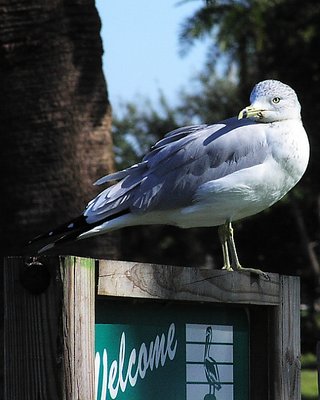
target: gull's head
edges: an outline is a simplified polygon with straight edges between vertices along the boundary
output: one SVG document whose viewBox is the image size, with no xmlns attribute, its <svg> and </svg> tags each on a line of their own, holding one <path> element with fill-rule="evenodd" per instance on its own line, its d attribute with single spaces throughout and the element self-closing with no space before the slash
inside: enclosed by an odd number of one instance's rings
<svg viewBox="0 0 320 400">
<path fill-rule="evenodd" d="M 291 87 L 277 80 L 266 80 L 260 82 L 254 86 L 250 96 L 250 100 L 251 104 L 240 112 L 238 118 L 249 118 L 253 120 L 265 123 L 291 119 L 301 119 L 300 115 L 301 107 L 295 92 Z"/>
</svg>

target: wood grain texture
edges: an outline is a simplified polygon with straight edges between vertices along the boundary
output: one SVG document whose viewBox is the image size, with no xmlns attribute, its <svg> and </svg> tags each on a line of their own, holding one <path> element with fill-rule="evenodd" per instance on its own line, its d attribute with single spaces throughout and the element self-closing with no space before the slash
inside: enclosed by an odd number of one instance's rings
<svg viewBox="0 0 320 400">
<path fill-rule="evenodd" d="M 11 257 L 4 260 L 3 271 L 3 330 L 0 354 L 3 360 L 2 383 L 0 390 L 0 399 L 9 400 L 88 400 L 94 399 L 94 336 L 95 260 L 73 257 L 44 257 L 40 260 L 49 268 L 52 277 L 50 285 L 46 291 L 39 295 L 30 294 L 21 284 L 20 279 L 21 272 L 25 270 L 25 259 L 21 257 Z"/>
<path fill-rule="evenodd" d="M 282 400 L 301 400 L 300 374 L 301 370 L 300 355 L 300 283 L 298 277 L 286 276 L 280 276 L 280 294 L 281 302 L 279 306 L 274 308 L 270 326 L 272 341 L 270 347 L 270 364 L 274 364 L 272 373 L 274 384 L 272 387 L 273 392 L 271 398 Z"/>
<path fill-rule="evenodd" d="M 246 273 L 230 272 L 219 270 L 212 270 L 197 268 L 179 267 L 129 262 L 99 260 L 98 295 L 104 295 L 143 298 L 171 300 L 201 301 L 231 303 L 252 304 L 278 305 L 280 301 L 279 293 L 280 289 L 279 275 L 270 273 L 270 281 Z"/>
<path fill-rule="evenodd" d="M 60 269 L 62 278 L 64 295 L 63 302 L 62 319 L 63 323 L 64 363 L 64 399 L 69 400 L 81 400 L 94 399 L 94 351 L 95 295 L 95 260 L 89 259 L 74 257 L 60 258 Z"/>
<path fill-rule="evenodd" d="M 3 306 L 4 310 L 3 331 L 3 381 L 0 398 L 7 400 L 56 400 L 62 398 L 61 383 L 61 361 L 59 345 L 59 331 L 60 319 L 58 310 L 59 306 L 60 289 L 56 274 L 57 258 L 51 259 L 48 263 L 53 278 L 50 286 L 46 292 L 37 296 L 31 294 L 20 285 L 20 275 L 25 269 L 25 259 L 18 257 L 12 257 L 4 260 L 3 269 L 1 268 L 3 275 Z"/>
</svg>

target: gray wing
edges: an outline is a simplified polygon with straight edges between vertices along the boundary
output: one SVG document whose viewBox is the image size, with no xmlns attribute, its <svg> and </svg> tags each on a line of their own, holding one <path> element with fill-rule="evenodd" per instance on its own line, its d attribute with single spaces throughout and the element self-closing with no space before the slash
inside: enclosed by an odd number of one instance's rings
<svg viewBox="0 0 320 400">
<path fill-rule="evenodd" d="M 113 180 L 121 180 L 105 190 L 89 203 L 84 214 L 87 218 L 89 223 L 95 222 L 126 210 L 136 213 L 157 210 L 174 209 L 190 205 L 199 186 L 206 182 L 218 179 L 237 171 L 263 163 L 270 151 L 269 151 L 265 135 L 265 124 L 257 123 L 245 119 L 241 120 L 232 118 L 213 125 L 203 125 L 184 127 L 171 132 L 156 144 L 140 163 L 129 168 L 109 175 L 95 182 L 101 184 Z"/>
<path fill-rule="evenodd" d="M 181 139 L 194 132 L 199 131 L 208 127 L 209 126 L 204 124 L 202 125 L 196 125 L 179 128 L 166 134 L 163 139 L 159 141 L 153 146 L 151 148 L 151 152 L 146 155 L 141 163 L 132 166 L 128 168 L 105 176 L 101 178 L 94 183 L 95 185 L 99 185 L 115 180 L 119 180 L 124 178 L 128 175 L 134 173 L 136 169 L 141 169 L 142 166 L 147 164 L 146 159 L 153 154 L 163 148 L 170 143 L 174 142 Z"/>
</svg>

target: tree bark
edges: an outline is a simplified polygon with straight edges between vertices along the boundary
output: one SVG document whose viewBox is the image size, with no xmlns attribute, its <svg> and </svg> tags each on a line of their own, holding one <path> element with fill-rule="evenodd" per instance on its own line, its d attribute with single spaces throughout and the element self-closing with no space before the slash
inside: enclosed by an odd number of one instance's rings
<svg viewBox="0 0 320 400">
<path fill-rule="evenodd" d="M 106 86 L 102 70 L 102 44 L 100 36 L 100 20 L 93 0 L 52 0 L 48 3 L 37 0 L 4 0 L 0 8 L 0 104 L 1 141 L 0 152 L 1 217 L 0 232 L 0 254 L 24 254 L 31 251 L 23 245 L 35 235 L 51 229 L 57 225 L 77 216 L 96 192 L 92 182 L 113 169 L 112 142 L 110 130 L 111 112 Z M 114 252 L 114 240 L 103 239 L 104 246 L 92 239 L 70 247 L 65 247 L 62 251 L 81 255 L 111 257 Z"/>
</svg>

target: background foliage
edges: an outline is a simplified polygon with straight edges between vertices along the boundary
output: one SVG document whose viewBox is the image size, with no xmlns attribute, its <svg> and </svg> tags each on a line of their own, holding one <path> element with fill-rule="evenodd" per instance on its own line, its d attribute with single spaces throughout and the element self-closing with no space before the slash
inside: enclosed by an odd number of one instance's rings
<svg viewBox="0 0 320 400">
<path fill-rule="evenodd" d="M 319 99 L 320 62 L 317 56 L 320 46 L 320 2 L 313 0 L 302 1 L 294 0 L 221 0 L 203 2 L 199 0 L 199 10 L 182 23 L 180 34 L 181 52 L 185 53 L 200 40 L 210 37 L 207 60 L 200 75 L 194 77 L 186 89 L 181 91 L 179 104 L 172 109 L 162 94 L 159 94 L 159 104 L 154 105 L 147 101 L 140 105 L 124 104 L 120 117 L 115 117 L 113 135 L 116 148 L 116 159 L 120 169 L 138 160 L 154 141 L 178 126 L 196 123 L 212 123 L 237 114 L 239 110 L 248 105 L 250 91 L 255 83 L 264 79 L 278 79 L 292 86 L 296 91 L 302 105 L 302 116 L 311 144 L 311 157 L 308 169 L 301 182 L 284 200 L 265 212 L 236 224 L 236 237 L 242 265 L 260 267 L 267 271 L 301 275 L 302 281 L 302 300 L 307 306 L 303 321 L 303 348 L 314 350 L 319 331 L 315 316 L 319 306 L 319 238 L 320 232 L 319 155 L 320 103 Z M 183 265 L 209 265 L 215 267 L 221 267 L 221 257 L 216 228 L 191 229 L 184 231 L 172 227 L 124 228 L 122 235 L 122 256 L 127 259 Z"/>
</svg>

